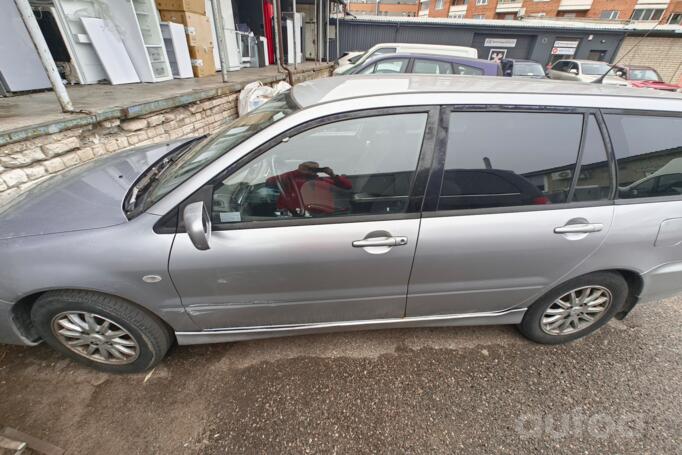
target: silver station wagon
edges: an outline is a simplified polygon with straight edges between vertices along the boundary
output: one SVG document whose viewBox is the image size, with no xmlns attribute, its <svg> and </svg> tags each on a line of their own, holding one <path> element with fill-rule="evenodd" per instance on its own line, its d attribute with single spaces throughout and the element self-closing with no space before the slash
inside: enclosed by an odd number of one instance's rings
<svg viewBox="0 0 682 455">
<path fill-rule="evenodd" d="M 342 330 L 399 327 L 516 324 L 525 336 L 540 343 L 563 343 L 591 333 L 613 317 L 622 318 L 637 304 L 670 296 L 682 290 L 682 97 L 676 94 L 597 85 L 470 77 L 400 75 L 340 77 L 302 83 L 210 136 L 136 149 L 98 159 L 53 177 L 0 208 L 0 342 L 32 345 L 43 341 L 69 357 L 108 372 L 138 372 L 156 365 L 174 342 L 183 345 Z"/>
</svg>

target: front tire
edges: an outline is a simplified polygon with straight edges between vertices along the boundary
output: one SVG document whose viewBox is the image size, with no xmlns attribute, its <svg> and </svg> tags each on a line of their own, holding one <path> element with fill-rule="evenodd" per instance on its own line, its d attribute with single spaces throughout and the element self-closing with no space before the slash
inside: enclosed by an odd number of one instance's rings
<svg viewBox="0 0 682 455">
<path fill-rule="evenodd" d="M 72 359 L 97 370 L 113 373 L 137 373 L 150 369 L 162 360 L 173 341 L 172 334 L 165 324 L 152 314 L 122 299 L 112 296 L 86 291 L 53 291 L 41 295 L 32 307 L 31 316 L 34 325 L 41 336 L 51 347 Z"/>
<path fill-rule="evenodd" d="M 519 327 L 520 332 L 529 339 L 544 344 L 559 344 L 569 342 L 592 333 L 605 324 L 624 306 L 628 293 L 628 285 L 622 275 L 612 272 L 597 272 L 573 279 L 559 286 L 542 297 L 527 310 Z"/>
</svg>

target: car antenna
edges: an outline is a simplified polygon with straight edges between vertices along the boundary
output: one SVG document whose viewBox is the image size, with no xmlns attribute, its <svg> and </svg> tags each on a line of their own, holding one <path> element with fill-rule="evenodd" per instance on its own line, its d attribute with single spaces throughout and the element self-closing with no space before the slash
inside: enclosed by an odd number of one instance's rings
<svg viewBox="0 0 682 455">
<path fill-rule="evenodd" d="M 660 24 L 660 20 L 650 28 L 636 43 L 615 62 L 611 65 L 607 71 L 598 78 L 591 83 L 602 84 L 607 74 L 613 70 L 621 61 L 637 47 L 638 47 L 641 42 Z M 623 38 L 623 40 L 628 37 L 629 29 Z"/>
</svg>

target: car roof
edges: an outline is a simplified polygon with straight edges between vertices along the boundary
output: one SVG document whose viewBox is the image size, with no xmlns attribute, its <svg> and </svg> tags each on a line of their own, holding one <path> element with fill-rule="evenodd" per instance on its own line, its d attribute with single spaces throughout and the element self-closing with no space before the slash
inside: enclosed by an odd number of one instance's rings
<svg viewBox="0 0 682 455">
<path fill-rule="evenodd" d="M 472 49 L 467 46 L 454 45 L 444 44 L 433 44 L 411 43 L 388 43 L 384 42 L 382 43 L 378 43 L 371 48 L 378 47 L 412 47 L 435 48 L 467 48 Z"/>
<path fill-rule="evenodd" d="M 369 59 L 362 65 L 370 64 L 377 61 L 395 58 L 419 58 L 423 59 L 444 61 L 452 63 L 465 63 L 496 66 L 498 63 L 488 60 L 468 57 L 436 54 L 427 54 L 404 52 L 398 52 L 400 53 L 384 54 Z"/>
<path fill-rule="evenodd" d="M 564 59 L 561 61 L 568 61 L 580 63 L 601 63 L 607 65 L 609 65 L 609 63 L 607 62 L 592 60 L 586 59 Z"/>
<path fill-rule="evenodd" d="M 503 61 L 507 61 L 525 63 L 535 63 L 541 65 L 539 62 L 533 60 L 527 59 L 506 58 L 505 58 Z"/>
<path fill-rule="evenodd" d="M 601 84 L 593 84 L 581 82 L 557 81 L 542 79 L 509 78 L 482 76 L 434 75 L 414 74 L 365 75 L 338 76 L 302 82 L 292 87 L 292 96 L 295 102 L 303 108 L 329 102 L 358 98 L 386 95 L 429 93 L 493 93 L 516 94 L 575 95 L 616 96 L 634 98 L 648 98 L 682 100 L 682 95 L 674 93 L 655 90 L 645 90 Z"/>
<path fill-rule="evenodd" d="M 632 69 L 647 69 L 656 70 L 653 67 L 644 65 L 635 65 L 628 64 L 624 65 L 617 65 L 615 66 L 625 68 Z"/>
</svg>

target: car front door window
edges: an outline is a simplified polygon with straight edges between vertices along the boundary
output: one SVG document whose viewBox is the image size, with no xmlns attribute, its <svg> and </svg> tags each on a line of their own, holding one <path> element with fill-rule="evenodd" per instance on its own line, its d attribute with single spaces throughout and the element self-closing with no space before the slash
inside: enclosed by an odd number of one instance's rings
<svg viewBox="0 0 682 455">
<path fill-rule="evenodd" d="M 363 215 L 393 214 L 405 211 L 423 137 L 427 116 L 425 112 L 349 119 L 316 127 L 284 140 L 225 179 L 215 187 L 213 195 L 213 222 L 217 224 Z"/>
</svg>

